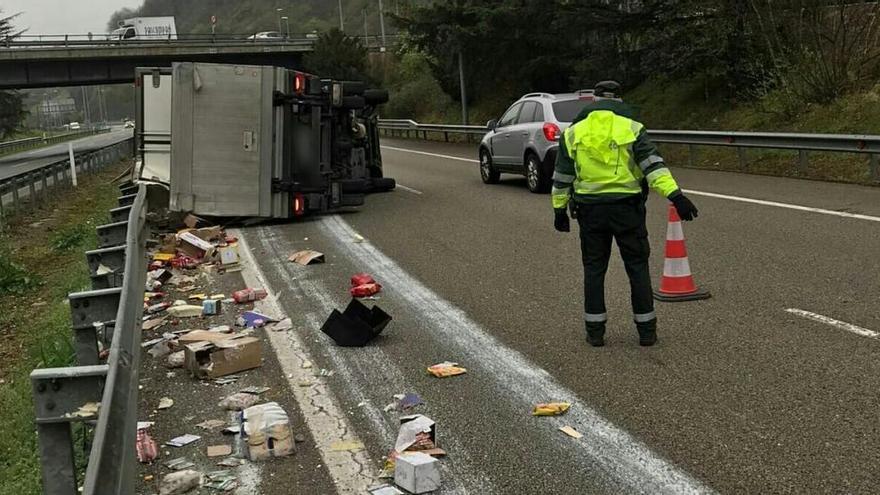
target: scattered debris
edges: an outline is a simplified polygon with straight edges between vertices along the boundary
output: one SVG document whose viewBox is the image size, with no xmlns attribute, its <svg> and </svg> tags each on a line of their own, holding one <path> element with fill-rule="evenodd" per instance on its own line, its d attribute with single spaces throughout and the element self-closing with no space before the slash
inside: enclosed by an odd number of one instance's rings
<svg viewBox="0 0 880 495">
<path fill-rule="evenodd" d="M 145 321 L 142 325 L 142 330 L 147 331 L 155 329 L 160 327 L 166 323 L 166 316 L 155 318 Z"/>
<path fill-rule="evenodd" d="M 264 289 L 259 288 L 257 289 L 247 288 L 233 292 L 233 298 L 235 302 L 240 304 L 264 299 L 268 296 L 268 292 Z"/>
<path fill-rule="evenodd" d="M 142 342 L 141 345 L 142 348 L 150 347 L 155 345 L 156 344 L 165 340 L 164 337 L 159 337 L 161 338 L 157 338 Z"/>
<path fill-rule="evenodd" d="M 159 403 L 157 407 L 158 410 L 163 410 L 171 408 L 174 404 L 174 400 L 168 397 L 162 397 L 159 401 Z"/>
<path fill-rule="evenodd" d="M 211 431 L 227 425 L 227 421 L 216 419 L 210 419 L 196 425 L 196 426 L 205 430 Z"/>
<path fill-rule="evenodd" d="M 371 495 L 402 495 L 405 493 L 396 487 L 392 485 L 386 484 L 375 486 L 375 487 L 368 488 L 368 493 Z"/>
<path fill-rule="evenodd" d="M 304 266 L 311 264 L 317 264 L 326 262 L 324 254 L 317 251 L 309 250 L 304 250 L 292 254 L 288 257 L 288 261 Z"/>
<path fill-rule="evenodd" d="M 313 365 L 310 361 L 306 360 L 302 362 L 301 367 L 301 368 L 306 369 L 310 369 L 314 366 Z"/>
<path fill-rule="evenodd" d="M 136 438 L 136 452 L 138 461 L 142 463 L 150 463 L 158 457 L 158 446 L 146 430 L 146 428 L 138 428 Z"/>
<path fill-rule="evenodd" d="M 234 383 L 240 378 L 238 375 L 230 375 L 224 378 L 219 378 L 214 380 L 214 383 L 220 385 L 225 385 L 229 384 Z"/>
<path fill-rule="evenodd" d="M 219 466 L 228 467 L 236 467 L 245 464 L 245 460 L 240 458 L 234 457 L 227 457 L 217 463 Z"/>
<path fill-rule="evenodd" d="M 211 315 L 217 315 L 222 313 L 222 300 L 207 299 L 202 302 L 202 314 L 206 316 Z"/>
<path fill-rule="evenodd" d="M 209 480 L 202 485 L 212 489 L 223 491 L 229 491 L 237 487 L 237 479 L 231 470 L 223 470 L 207 473 L 206 477 Z"/>
<path fill-rule="evenodd" d="M 561 415 L 567 412 L 572 404 L 564 402 L 553 403 L 540 403 L 535 406 L 532 414 L 535 416 L 554 416 Z"/>
<path fill-rule="evenodd" d="M 220 407 L 227 410 L 240 411 L 248 408 L 260 401 L 259 396 L 242 392 L 238 392 L 223 399 L 218 405 Z"/>
<path fill-rule="evenodd" d="M 467 372 L 466 368 L 460 367 L 458 363 L 446 361 L 441 363 L 436 364 L 427 368 L 427 372 L 435 377 L 442 378 L 460 375 Z"/>
<path fill-rule="evenodd" d="M 176 447 L 182 447 L 190 444 L 198 440 L 202 437 L 195 435 L 190 434 L 186 434 L 181 436 L 174 438 L 166 442 L 166 445 Z"/>
<path fill-rule="evenodd" d="M 397 406 L 399 410 L 404 411 L 409 410 L 424 403 L 420 396 L 414 393 L 407 393 L 400 397 Z"/>
<path fill-rule="evenodd" d="M 170 473 L 163 477 L 160 488 L 160 495 L 176 495 L 185 493 L 195 488 L 199 487 L 202 483 L 202 473 L 192 470 L 183 470 Z"/>
<path fill-rule="evenodd" d="M 365 241 L 365 238 L 359 234 L 354 234 L 353 238 L 353 242 L 356 243 L 361 243 Z"/>
<path fill-rule="evenodd" d="M 201 342 L 185 345 L 185 365 L 192 375 L 198 378 L 215 378 L 262 366 L 261 351 L 261 339 L 246 335 L 240 335 L 229 337 L 225 334 L 203 332 L 210 335 L 227 337 L 224 339 L 213 342 Z"/>
<path fill-rule="evenodd" d="M 99 263 L 99 264 L 96 270 L 96 275 L 101 276 L 101 275 L 105 275 L 110 273 L 114 273 L 114 270 L 104 265 Z"/>
<path fill-rule="evenodd" d="M 377 306 L 369 308 L 356 299 L 353 299 L 342 313 L 334 309 L 326 321 L 321 327 L 321 331 L 332 338 L 337 345 L 345 347 L 360 347 L 365 345 L 380 334 L 393 318 Z"/>
<path fill-rule="evenodd" d="M 211 243 L 204 240 L 197 236 L 192 232 L 181 232 L 177 234 L 177 239 L 181 242 L 177 250 L 194 259 L 203 259 L 208 258 L 214 253 L 214 247 Z"/>
<path fill-rule="evenodd" d="M 179 337 L 179 342 L 184 345 L 188 344 L 204 342 L 217 342 L 229 339 L 233 336 L 222 333 L 203 330 L 191 330 Z"/>
<path fill-rule="evenodd" d="M 258 395 L 270 390 L 270 387 L 260 386 L 251 386 L 241 390 L 240 392 L 249 394 Z"/>
<path fill-rule="evenodd" d="M 80 407 L 74 412 L 65 414 L 65 417 L 82 418 L 91 418 L 97 416 L 100 408 L 100 403 L 96 402 L 87 402 Z"/>
<path fill-rule="evenodd" d="M 167 313 L 171 316 L 177 318 L 185 318 L 202 316 L 202 312 L 203 310 L 202 306 L 190 305 L 182 304 L 184 305 L 174 305 L 167 309 Z"/>
<path fill-rule="evenodd" d="M 275 332 L 286 331 L 292 329 L 293 327 L 291 318 L 287 317 L 280 321 L 271 325 L 267 327 L 267 329 Z"/>
<path fill-rule="evenodd" d="M 146 309 L 146 314 L 157 314 L 165 311 L 171 306 L 171 302 L 163 302 L 148 306 Z"/>
<path fill-rule="evenodd" d="M 209 332 L 222 333 L 232 333 L 232 328 L 228 325 L 217 325 L 219 326 L 215 326 L 208 329 Z"/>
<path fill-rule="evenodd" d="M 224 246 L 219 248 L 220 260 L 221 265 L 228 268 L 230 266 L 239 264 L 240 258 L 237 244 L 232 245 Z"/>
<path fill-rule="evenodd" d="M 245 408 L 240 416 L 241 438 L 246 448 L 246 454 L 248 458 L 255 461 L 290 455 L 295 451 L 293 437 L 287 413 L 275 401 Z M 248 395 L 255 398 L 256 396 Z"/>
<path fill-rule="evenodd" d="M 225 428 L 221 431 L 221 433 L 226 434 L 231 434 L 235 435 L 240 433 L 241 428 L 240 425 L 232 425 Z"/>
<path fill-rule="evenodd" d="M 201 302 L 207 299 L 207 294 L 203 293 L 197 293 L 195 294 L 190 294 L 187 299 Z"/>
<path fill-rule="evenodd" d="M 240 325 L 249 328 L 259 328 L 275 320 L 275 319 L 267 315 L 254 311 L 245 311 L 239 318 Z"/>
<path fill-rule="evenodd" d="M 155 261 L 165 262 L 169 262 L 174 258 L 174 254 L 170 253 L 156 253 L 152 255 L 152 260 Z"/>
<path fill-rule="evenodd" d="M 212 445 L 207 447 L 207 457 L 214 457 L 227 456 L 232 453 L 232 447 L 229 445 Z"/>
<path fill-rule="evenodd" d="M 413 494 L 420 494 L 438 490 L 440 487 L 440 473 L 438 463 L 436 459 L 426 454 L 420 453 L 403 453 L 396 459 L 394 474 L 394 480 L 395 484 Z"/>
<path fill-rule="evenodd" d="M 174 352 L 168 355 L 166 359 L 165 366 L 168 368 L 180 368 L 184 366 L 185 360 L 185 351 L 181 350 L 181 351 Z"/>
<path fill-rule="evenodd" d="M 316 375 L 316 376 L 329 377 L 333 376 L 336 372 L 333 370 L 329 370 L 322 368 Z"/>
<path fill-rule="evenodd" d="M 138 430 L 143 429 L 148 429 L 154 425 L 155 424 L 154 422 L 146 421 L 139 421 L 137 424 L 137 428 Z"/>
<path fill-rule="evenodd" d="M 363 443 L 358 441 L 340 441 L 332 443 L 330 447 L 330 451 L 336 452 L 349 451 L 359 451 L 365 448 Z"/>
<path fill-rule="evenodd" d="M 582 434 L 576 431 L 573 427 L 569 426 L 564 426 L 559 428 L 560 431 L 573 438 L 578 439 L 582 438 L 583 436 Z"/>
<path fill-rule="evenodd" d="M 398 454 L 416 447 L 411 450 L 418 450 L 431 449 L 436 447 L 436 426 L 435 422 L 426 416 L 417 414 L 418 415 L 405 416 L 400 418 L 401 425 L 398 434 L 394 449 Z"/>
<path fill-rule="evenodd" d="M 165 467 L 172 470 L 177 471 L 189 468 L 194 466 L 194 463 L 190 461 L 183 457 L 179 457 L 168 461 L 164 463 Z"/>
<path fill-rule="evenodd" d="M 171 347 L 166 338 L 162 338 L 147 352 L 154 358 L 161 358 L 170 354 L 172 351 Z"/>
</svg>

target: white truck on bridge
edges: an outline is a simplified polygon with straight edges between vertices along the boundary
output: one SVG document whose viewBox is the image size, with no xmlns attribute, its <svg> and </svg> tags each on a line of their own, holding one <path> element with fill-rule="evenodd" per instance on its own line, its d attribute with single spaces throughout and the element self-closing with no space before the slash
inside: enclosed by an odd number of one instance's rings
<svg viewBox="0 0 880 495">
<path fill-rule="evenodd" d="M 168 39 L 173 40 L 177 39 L 175 20 L 174 16 L 167 16 L 165 17 L 142 17 L 132 18 L 120 21 L 118 29 L 111 32 L 111 39 L 123 41 Z"/>
</svg>

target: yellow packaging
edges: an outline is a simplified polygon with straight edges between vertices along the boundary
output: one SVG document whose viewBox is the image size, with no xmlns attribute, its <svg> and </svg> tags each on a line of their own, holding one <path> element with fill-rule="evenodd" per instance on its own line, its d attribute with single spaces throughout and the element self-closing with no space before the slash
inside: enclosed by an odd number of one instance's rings
<svg viewBox="0 0 880 495">
<path fill-rule="evenodd" d="M 533 411 L 533 416 L 554 416 L 563 414 L 567 412 L 572 404 L 561 401 L 560 403 L 542 403 L 536 405 Z"/>
</svg>

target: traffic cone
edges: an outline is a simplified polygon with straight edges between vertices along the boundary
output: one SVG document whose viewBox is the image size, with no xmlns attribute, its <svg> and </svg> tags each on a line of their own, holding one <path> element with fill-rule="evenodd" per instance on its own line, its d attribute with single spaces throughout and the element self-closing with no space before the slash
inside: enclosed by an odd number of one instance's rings
<svg viewBox="0 0 880 495">
<path fill-rule="evenodd" d="M 690 269 L 681 221 L 674 206 L 670 203 L 669 212 L 664 270 L 659 289 L 654 291 L 654 296 L 658 301 L 675 302 L 708 299 L 712 295 L 706 290 L 699 289 L 694 282 Z"/>
</svg>

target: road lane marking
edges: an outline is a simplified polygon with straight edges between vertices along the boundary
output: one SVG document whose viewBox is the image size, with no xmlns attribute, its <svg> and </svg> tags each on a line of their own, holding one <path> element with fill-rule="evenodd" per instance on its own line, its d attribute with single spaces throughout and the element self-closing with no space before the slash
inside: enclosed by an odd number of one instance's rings
<svg viewBox="0 0 880 495">
<path fill-rule="evenodd" d="M 311 373 L 315 370 L 303 368 L 303 363 L 312 360 L 296 331 L 284 332 L 270 332 L 266 333 L 289 384 L 289 388 L 293 395 L 316 444 L 317 449 L 339 493 L 363 493 L 374 481 L 372 471 L 374 464 L 365 450 L 350 452 L 334 452 L 331 448 L 332 443 L 338 441 L 359 441 L 346 415 L 341 409 L 322 378 Z M 242 232 L 237 229 L 229 229 L 229 234 L 239 239 L 243 278 L 247 287 L 263 287 L 268 291 L 272 291 L 266 278 L 254 257 Z M 278 293 L 270 293 L 269 297 L 255 304 L 255 309 L 270 315 L 281 315 L 285 314 L 277 300 Z M 314 384 L 310 387 L 300 387 L 299 382 L 308 381 Z"/>
<path fill-rule="evenodd" d="M 815 213 L 848 218 L 878 222 L 880 222 L 880 217 L 867 215 L 844 212 L 812 207 L 772 201 L 707 192 L 687 189 L 682 189 L 685 193 L 702 196 L 754 204 Z M 475 163 L 479 163 L 478 160 L 462 158 L 453 156 L 406 149 L 387 146 L 382 146 L 382 148 L 398 151 L 463 161 Z"/>
<path fill-rule="evenodd" d="M 715 494 L 713 490 L 650 450 L 646 445 L 611 423 L 578 398 L 576 394 L 559 383 L 545 370 L 536 365 L 520 353 L 503 345 L 460 309 L 426 287 L 369 242 L 351 243 L 356 231 L 338 215 L 322 218 L 318 225 L 341 246 L 350 246 L 343 254 L 385 283 L 385 290 L 408 305 L 421 321 L 430 326 L 431 332 L 448 345 L 445 352 L 460 359 L 466 358 L 473 369 L 494 382 L 500 396 L 514 399 L 527 412 L 538 396 L 576 402 L 568 414 L 568 421 L 578 425 L 585 438 L 584 442 L 559 441 L 558 449 L 578 449 L 577 454 L 587 456 L 596 468 L 613 483 L 620 485 L 620 493 Z M 547 422 L 548 432 L 556 428 Z"/>
<path fill-rule="evenodd" d="M 462 161 L 472 163 L 479 163 L 479 160 L 460 157 L 449 155 L 437 154 L 433 153 L 400 148 L 382 145 L 381 148 L 396 151 L 406 152 L 415 154 L 419 154 L 429 156 L 454 160 Z"/>
<path fill-rule="evenodd" d="M 397 187 L 404 190 L 412 193 L 417 195 L 421 195 L 424 193 L 422 192 L 417 190 L 406 186 L 399 183 L 397 183 L 396 186 Z"/>
<path fill-rule="evenodd" d="M 829 325 L 861 336 L 876 339 L 880 339 L 880 332 L 878 332 L 861 327 L 823 315 L 796 308 L 789 308 L 784 311 L 792 314 L 821 323 Z"/>
<path fill-rule="evenodd" d="M 702 196 L 755 204 L 816 213 L 841 217 L 880 222 L 880 217 L 824 209 L 791 204 L 778 202 L 755 199 L 694 190 L 682 189 L 685 193 Z"/>
</svg>

